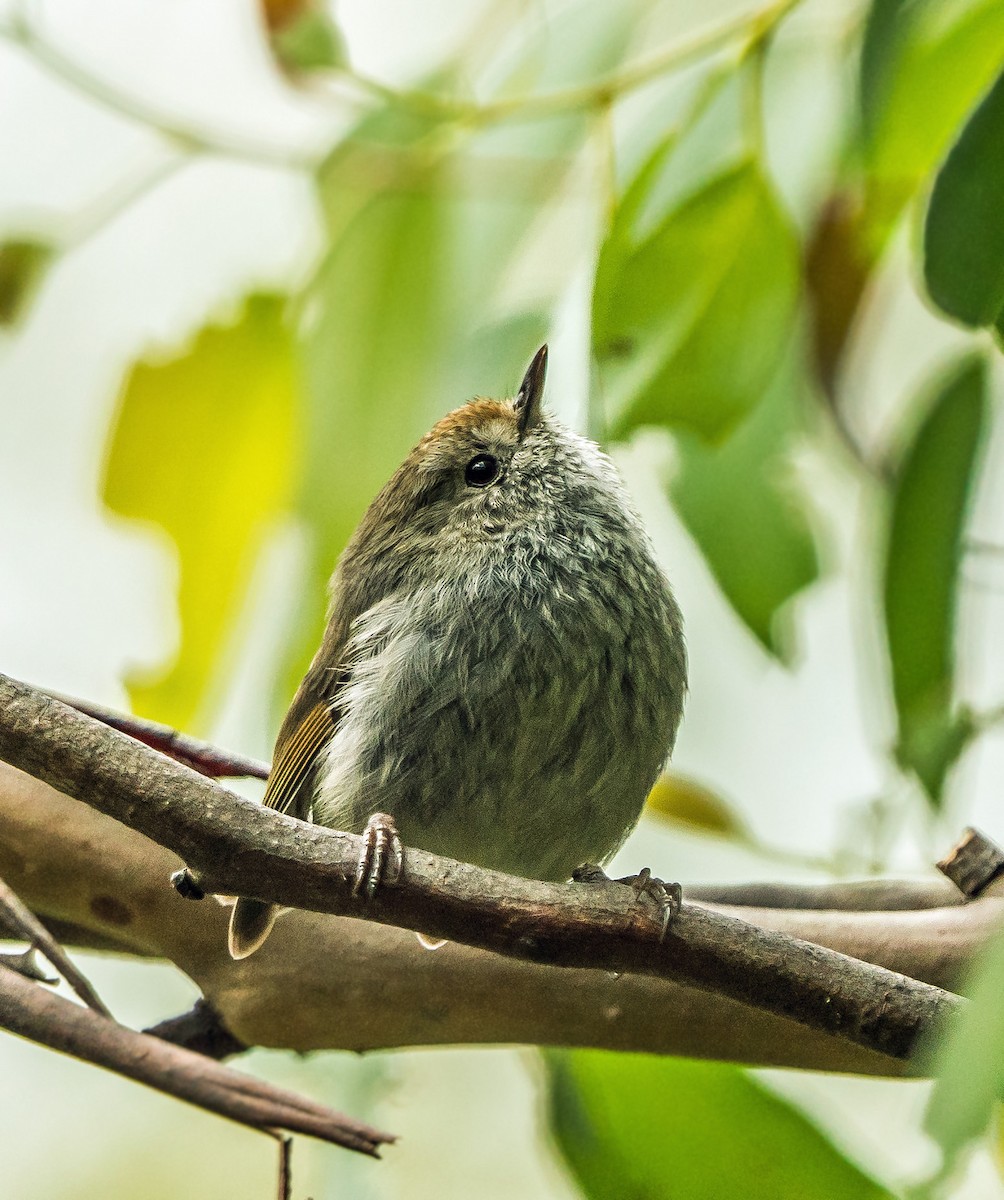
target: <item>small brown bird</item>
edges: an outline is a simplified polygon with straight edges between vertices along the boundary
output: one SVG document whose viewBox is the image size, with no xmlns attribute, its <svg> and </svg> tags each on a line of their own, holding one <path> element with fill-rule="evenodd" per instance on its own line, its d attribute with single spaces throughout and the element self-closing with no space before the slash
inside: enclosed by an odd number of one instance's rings
<svg viewBox="0 0 1004 1200">
<path fill-rule="evenodd" d="M 595 444 L 563 427 L 541 409 L 547 351 L 542 347 L 512 401 L 475 399 L 442 419 L 417 445 L 368 509 L 334 569 L 327 632 L 280 728 L 264 803 L 274 809 L 367 837 L 356 889 L 371 894 L 389 864 L 399 869 L 400 843 L 524 877 L 564 882 L 583 863 L 605 862 L 622 845 L 674 743 L 686 688 L 686 658 L 679 609 L 613 466 Z M 270 933 L 277 909 L 261 900 L 241 897 L 232 912 L 229 950 L 236 959 L 252 954 Z"/>
</svg>

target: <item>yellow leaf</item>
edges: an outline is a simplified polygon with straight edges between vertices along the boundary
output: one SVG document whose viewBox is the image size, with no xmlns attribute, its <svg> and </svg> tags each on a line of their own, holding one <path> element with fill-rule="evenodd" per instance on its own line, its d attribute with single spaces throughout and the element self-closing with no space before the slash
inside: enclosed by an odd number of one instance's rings
<svg viewBox="0 0 1004 1200">
<path fill-rule="evenodd" d="M 206 326 L 187 350 L 171 358 L 137 363 L 127 381 L 107 452 L 103 490 L 105 504 L 118 515 L 159 525 L 175 543 L 179 560 L 180 647 L 175 660 L 152 672 L 133 673 L 127 681 L 135 710 L 178 727 L 189 727 L 219 669 L 227 633 L 242 606 L 253 567 L 270 524 L 289 507 L 297 426 L 298 390 L 291 335 L 283 320 L 284 299 L 273 295 L 251 295 L 233 324 Z"/>
<path fill-rule="evenodd" d="M 724 800 L 705 786 L 690 778 L 674 772 L 667 772 L 659 778 L 648 796 L 646 810 L 661 819 L 705 833 L 718 836 L 745 839 L 747 832 L 743 823 Z"/>
</svg>

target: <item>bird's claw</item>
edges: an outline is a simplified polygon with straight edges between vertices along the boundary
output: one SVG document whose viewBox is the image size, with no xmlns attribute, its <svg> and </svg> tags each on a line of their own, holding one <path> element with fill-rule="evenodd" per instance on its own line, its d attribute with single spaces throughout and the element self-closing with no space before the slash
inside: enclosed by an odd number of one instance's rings
<svg viewBox="0 0 1004 1200">
<path fill-rule="evenodd" d="M 678 882 L 667 883 L 651 874 L 651 870 L 647 867 L 635 875 L 622 878 L 618 882 L 630 885 L 635 893 L 636 899 L 640 900 L 643 895 L 648 895 L 659 907 L 661 919 L 660 942 L 664 940 L 673 920 L 680 910 L 682 903 L 682 887 Z"/>
<path fill-rule="evenodd" d="M 635 894 L 636 900 L 640 900 L 642 896 L 647 895 L 659 906 L 661 919 L 660 942 L 664 940 L 674 918 L 680 910 L 682 902 L 682 889 L 679 883 L 667 883 L 652 875 L 650 868 L 645 868 L 637 874 L 613 880 L 596 864 L 586 863 L 575 869 L 572 874 L 572 881 L 590 883 L 615 882 L 630 886 Z"/>
<path fill-rule="evenodd" d="M 370 817 L 363 833 L 363 844 L 357 866 L 352 892 L 354 897 L 364 896 L 368 900 L 372 899 L 379 887 L 385 884 L 394 885 L 400 878 L 403 867 L 403 846 L 393 818 L 385 813 L 376 813 Z"/>
</svg>

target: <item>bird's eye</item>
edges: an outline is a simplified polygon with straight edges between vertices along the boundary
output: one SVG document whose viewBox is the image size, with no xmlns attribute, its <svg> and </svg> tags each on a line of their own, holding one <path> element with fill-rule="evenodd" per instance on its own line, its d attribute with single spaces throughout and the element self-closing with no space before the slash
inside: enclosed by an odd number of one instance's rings
<svg viewBox="0 0 1004 1200">
<path fill-rule="evenodd" d="M 468 462 L 465 469 L 465 481 L 468 486 L 482 488 L 492 484 L 500 475 L 500 464 L 494 456 L 487 454 L 479 454 Z"/>
</svg>

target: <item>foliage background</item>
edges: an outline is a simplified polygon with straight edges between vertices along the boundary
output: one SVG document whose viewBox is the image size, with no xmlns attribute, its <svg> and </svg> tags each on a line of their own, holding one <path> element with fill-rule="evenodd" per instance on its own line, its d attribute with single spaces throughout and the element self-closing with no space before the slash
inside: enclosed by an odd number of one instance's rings
<svg viewBox="0 0 1004 1200">
<path fill-rule="evenodd" d="M 991 0 L 811 0 L 764 5 L 341 1 L 333 11 L 273 3 L 266 22 L 247 0 L 17 4 L 5 0 L 0 15 L 0 642 L 4 670 L 41 684 L 142 712 L 262 756 L 322 621 L 324 582 L 347 532 L 406 449 L 438 415 L 475 392 L 510 393 L 540 339 L 551 340 L 551 406 L 611 445 L 650 526 L 687 616 L 693 690 L 674 768 L 618 862 L 689 880 L 921 870 L 967 819 L 1004 838 L 999 811 L 1004 489 L 992 334 L 1004 311 L 1003 8 Z M 1001 1033 L 990 1001 L 955 1053 L 923 1131 L 929 1086 L 741 1070 L 725 1065 L 482 1048 L 294 1059 L 257 1051 L 247 1065 L 403 1134 L 382 1166 L 303 1143 L 296 1150 L 297 1192 L 319 1196 L 882 1196 L 911 1184 L 960 1197 L 1001 1195 L 992 1138 L 963 1154 L 990 1116 Z M 0 1041 L 3 1176 L 17 1197 L 271 1195 L 273 1148 L 249 1135 L 24 1044 Z M 191 989 L 169 969 L 93 960 L 88 966 L 120 1015 L 139 1024 L 183 1009 Z M 994 997 L 1004 965 L 991 960 L 982 989 Z M 936 1181 L 939 1141 L 959 1169 Z"/>
</svg>

